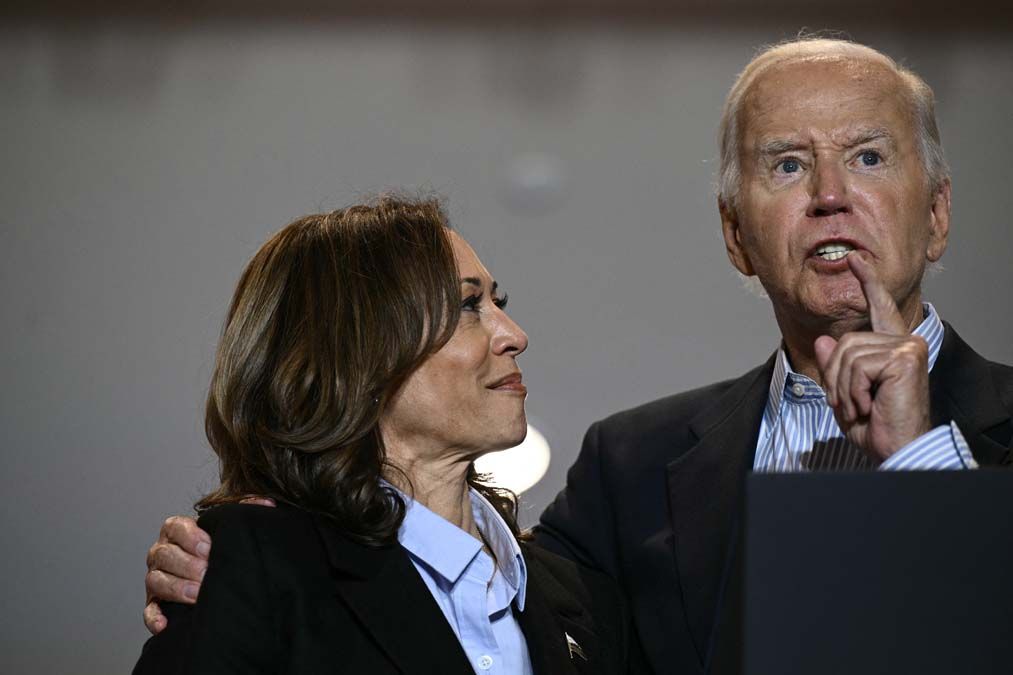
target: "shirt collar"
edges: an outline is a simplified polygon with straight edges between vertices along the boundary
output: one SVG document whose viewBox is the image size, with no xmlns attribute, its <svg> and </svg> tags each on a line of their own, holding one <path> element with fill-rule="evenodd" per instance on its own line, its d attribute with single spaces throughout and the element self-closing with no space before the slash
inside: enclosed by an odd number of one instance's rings
<svg viewBox="0 0 1013 675">
<path fill-rule="evenodd" d="M 768 395 L 768 403 L 764 415 L 765 423 L 771 424 L 780 413 L 782 401 L 786 399 L 794 403 L 804 403 L 823 398 L 825 393 L 812 379 L 797 373 L 791 368 L 787 355 L 782 343 L 777 356 Z M 940 350 L 944 335 L 944 327 L 938 314 L 931 303 L 922 303 L 924 319 L 911 333 L 924 339 L 928 346 L 928 370 L 931 372 Z M 794 392 L 795 387 L 801 394 Z"/>
<path fill-rule="evenodd" d="M 500 514 L 484 496 L 474 489 L 470 489 L 470 497 L 477 526 L 494 555 L 499 570 L 510 587 L 516 591 L 517 605 L 519 610 L 523 611 L 526 592 L 526 582 L 527 574 L 526 565 L 518 541 Z"/>
<path fill-rule="evenodd" d="M 401 492 L 406 505 L 406 514 L 398 533 L 399 543 L 414 556 L 452 585 L 456 583 L 482 549 L 482 542 Z M 501 516 L 489 502 L 473 488 L 468 489 L 476 525 L 495 556 L 497 568 L 515 595 L 518 609 L 523 611 L 526 592 L 526 566 L 518 542 Z"/>
</svg>

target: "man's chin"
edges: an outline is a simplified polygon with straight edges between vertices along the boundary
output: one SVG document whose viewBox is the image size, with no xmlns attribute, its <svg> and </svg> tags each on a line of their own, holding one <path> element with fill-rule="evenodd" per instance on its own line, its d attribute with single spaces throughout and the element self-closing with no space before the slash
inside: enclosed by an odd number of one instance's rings
<svg viewBox="0 0 1013 675">
<path fill-rule="evenodd" d="M 829 303 L 820 309 L 819 318 L 820 322 L 825 328 L 825 334 L 838 339 L 846 333 L 869 330 L 870 324 L 868 305 L 863 295 L 860 294 L 857 298 L 842 299 L 833 303 Z"/>
<path fill-rule="evenodd" d="M 815 298 L 789 310 L 786 314 L 795 319 L 795 323 L 807 326 L 806 331 L 837 338 L 848 332 L 867 330 L 869 326 L 869 316 L 867 303 L 859 288 L 857 296 L 850 294 L 841 294 L 836 296 Z"/>
</svg>

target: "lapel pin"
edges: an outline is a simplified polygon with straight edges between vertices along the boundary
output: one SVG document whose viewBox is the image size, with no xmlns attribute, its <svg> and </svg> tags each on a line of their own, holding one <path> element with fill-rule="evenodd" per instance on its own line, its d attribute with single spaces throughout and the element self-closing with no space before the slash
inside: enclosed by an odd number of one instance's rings
<svg viewBox="0 0 1013 675">
<path fill-rule="evenodd" d="M 584 661 L 588 660 L 582 648 L 572 636 L 565 632 L 564 632 L 571 660 L 576 656 L 580 657 Z"/>
</svg>

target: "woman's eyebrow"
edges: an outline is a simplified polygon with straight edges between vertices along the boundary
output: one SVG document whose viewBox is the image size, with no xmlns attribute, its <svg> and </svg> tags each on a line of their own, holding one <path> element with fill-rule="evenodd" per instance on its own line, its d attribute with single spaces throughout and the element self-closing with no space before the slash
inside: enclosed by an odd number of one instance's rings
<svg viewBox="0 0 1013 675">
<path fill-rule="evenodd" d="M 467 284 L 476 286 L 480 288 L 482 287 L 482 280 L 477 277 L 465 277 L 461 278 L 461 284 Z M 499 285 L 497 281 L 493 281 L 491 287 L 491 292 L 495 295 Z"/>
</svg>

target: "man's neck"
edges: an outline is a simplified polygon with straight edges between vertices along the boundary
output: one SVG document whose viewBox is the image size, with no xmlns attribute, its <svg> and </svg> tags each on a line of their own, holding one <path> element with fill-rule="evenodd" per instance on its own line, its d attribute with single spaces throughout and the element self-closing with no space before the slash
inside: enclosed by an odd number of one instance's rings
<svg viewBox="0 0 1013 675">
<path fill-rule="evenodd" d="M 822 376 L 815 355 L 815 340 L 826 334 L 838 341 L 846 333 L 872 330 L 867 315 L 844 319 L 826 319 L 822 317 L 808 317 L 803 321 L 798 321 L 788 312 L 779 312 L 775 309 L 776 318 L 781 331 L 785 351 L 793 371 L 811 379 L 823 387 Z M 908 332 L 913 332 L 924 319 L 920 293 L 899 308 L 908 328 Z"/>
</svg>

